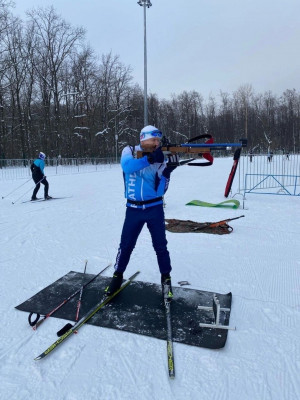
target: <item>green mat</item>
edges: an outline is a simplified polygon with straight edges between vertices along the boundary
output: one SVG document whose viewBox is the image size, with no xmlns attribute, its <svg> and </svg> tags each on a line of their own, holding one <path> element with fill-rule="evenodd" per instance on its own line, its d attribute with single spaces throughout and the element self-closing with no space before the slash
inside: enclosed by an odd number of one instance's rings
<svg viewBox="0 0 300 400">
<path fill-rule="evenodd" d="M 215 203 L 210 203 L 198 200 L 193 200 L 186 204 L 187 205 L 199 206 L 206 207 L 212 207 L 225 208 L 229 208 L 238 209 L 240 204 L 239 200 L 231 199 L 230 200 L 222 201 L 224 202 L 213 204 Z"/>
</svg>

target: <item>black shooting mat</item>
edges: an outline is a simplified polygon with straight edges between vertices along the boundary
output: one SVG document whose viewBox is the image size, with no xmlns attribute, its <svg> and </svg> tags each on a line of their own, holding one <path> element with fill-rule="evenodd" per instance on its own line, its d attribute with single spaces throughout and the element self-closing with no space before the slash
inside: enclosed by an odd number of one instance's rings
<svg viewBox="0 0 300 400">
<path fill-rule="evenodd" d="M 166 321 L 161 290 L 161 285 L 138 281 L 133 281 L 123 290 L 107 305 L 93 316 L 87 323 L 97 326 L 121 330 L 165 340 L 167 335 L 166 330 Z M 173 286 L 173 299 L 171 303 L 173 341 L 195 346 L 217 349 L 225 346 L 228 332 L 226 329 L 219 329 L 200 327 L 198 323 L 214 323 L 214 316 L 212 311 L 198 310 L 198 305 L 212 307 L 213 299 L 213 293 L 209 292 Z M 70 272 L 16 307 L 18 310 L 46 315 L 91 279 L 94 275 L 70 271 Z M 112 278 L 99 276 L 83 290 L 82 301 L 79 318 L 83 316 L 103 298 L 104 290 Z M 79 293 L 75 297 L 65 304 L 51 316 L 67 320 L 74 321 Z M 231 308 L 232 293 L 224 294 L 216 293 L 221 307 Z M 220 324 L 229 325 L 229 312 L 220 312 Z"/>
</svg>

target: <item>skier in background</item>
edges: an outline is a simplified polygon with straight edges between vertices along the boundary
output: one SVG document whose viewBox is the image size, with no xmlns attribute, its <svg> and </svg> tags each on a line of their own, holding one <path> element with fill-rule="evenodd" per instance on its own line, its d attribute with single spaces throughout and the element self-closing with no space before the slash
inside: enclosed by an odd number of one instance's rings
<svg viewBox="0 0 300 400">
<path fill-rule="evenodd" d="M 251 150 L 249 154 L 250 162 L 254 161 L 253 160 L 253 151 Z"/>
<path fill-rule="evenodd" d="M 267 156 L 268 162 L 272 162 L 273 154 L 273 153 L 271 150 L 268 154 L 268 158 Z"/>
<path fill-rule="evenodd" d="M 33 192 L 31 200 L 33 201 L 37 200 L 37 194 L 40 188 L 40 184 L 41 182 L 44 186 L 44 199 L 47 200 L 51 199 L 52 197 L 48 195 L 49 188 L 49 184 L 44 173 L 45 162 L 44 161 L 46 157 L 46 155 L 42 152 L 40 152 L 38 158 L 34 160 L 34 161 L 31 166 L 32 178 L 34 181 L 36 185 Z"/>
<path fill-rule="evenodd" d="M 126 210 L 126 214 L 119 247 L 114 267 L 115 271 L 109 285 L 105 290 L 107 295 L 114 294 L 120 287 L 123 280 L 123 274 L 128 264 L 132 252 L 136 244 L 139 235 L 145 223 L 146 223 L 151 235 L 153 247 L 156 253 L 161 276 L 161 281 L 163 294 L 170 301 L 173 295 L 172 290 L 170 273 L 172 268 L 169 253 L 167 249 L 167 245 L 163 205 L 163 196 L 167 190 L 171 173 L 179 164 L 177 155 L 172 155 L 168 157 L 168 163 L 166 163 L 165 158 L 160 146 L 160 141 L 163 133 L 155 127 L 150 125 L 143 128 L 140 134 L 140 145 L 134 146 L 127 146 L 123 149 L 121 157 L 121 165 L 123 172 L 125 187 L 125 196 L 127 199 Z M 144 151 L 142 158 L 136 159 L 135 157 L 136 151 Z"/>
</svg>

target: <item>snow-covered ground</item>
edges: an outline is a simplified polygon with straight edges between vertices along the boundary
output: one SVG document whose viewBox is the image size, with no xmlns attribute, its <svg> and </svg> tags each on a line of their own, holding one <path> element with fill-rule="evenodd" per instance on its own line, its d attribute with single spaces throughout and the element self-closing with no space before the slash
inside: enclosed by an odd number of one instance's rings
<svg viewBox="0 0 300 400">
<path fill-rule="evenodd" d="M 0 202 L 0 228 L 1 280 L 0 301 L 1 319 L 0 342 L 0 399 L 13 400 L 93 400 L 166 400 L 170 399 L 241 400 L 287 400 L 299 398 L 300 388 L 300 348 L 299 344 L 300 314 L 299 268 L 300 260 L 300 216 L 299 197 L 248 194 L 244 210 L 184 206 L 188 201 L 196 199 L 214 203 L 222 201 L 225 185 L 232 163 L 232 158 L 215 159 L 214 166 L 207 168 L 191 168 L 185 165 L 174 172 L 166 198 L 165 218 L 188 219 L 201 222 L 216 221 L 241 215 L 246 217 L 232 222 L 234 230 L 231 234 L 222 236 L 199 233 L 167 233 L 173 269 L 172 274 L 173 285 L 182 280 L 188 280 L 194 288 L 222 293 L 233 292 L 233 299 L 230 325 L 238 327 L 236 331 L 229 331 L 225 349 L 211 350 L 174 343 L 176 377 L 173 381 L 168 378 L 165 341 L 124 332 L 87 325 L 44 360 L 36 361 L 32 360 L 56 340 L 56 332 L 65 324 L 61 319 L 50 318 L 35 333 L 28 325 L 26 314 L 13 308 L 71 270 L 83 272 L 84 260 L 88 259 L 87 272 L 95 274 L 115 259 L 125 212 L 122 175 L 119 166 L 93 173 L 49 177 L 50 195 L 70 197 L 65 199 L 38 203 L 12 204 L 11 201 L 30 188 L 31 182 Z M 144 227 L 125 274 L 125 278 L 140 269 L 139 280 L 160 283 L 160 277 L 149 232 Z M 22 183 L 22 180 L 0 181 L 0 195 L 4 196 Z M 112 268 L 104 274 L 110 277 Z"/>
</svg>

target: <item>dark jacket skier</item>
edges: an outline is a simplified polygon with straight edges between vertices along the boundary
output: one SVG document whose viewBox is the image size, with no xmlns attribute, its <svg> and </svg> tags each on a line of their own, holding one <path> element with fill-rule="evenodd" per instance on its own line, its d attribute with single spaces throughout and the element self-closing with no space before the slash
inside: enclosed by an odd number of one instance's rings
<svg viewBox="0 0 300 400">
<path fill-rule="evenodd" d="M 46 155 L 42 152 L 40 152 L 38 158 L 34 160 L 34 161 L 31 166 L 32 178 L 34 181 L 36 185 L 33 192 L 31 200 L 33 201 L 38 200 L 36 196 L 40 188 L 40 184 L 41 182 L 44 186 L 44 199 L 47 200 L 52 198 L 52 197 L 48 195 L 49 188 L 49 184 L 44 173 L 45 162 L 44 161 L 46 157 Z"/>
</svg>

